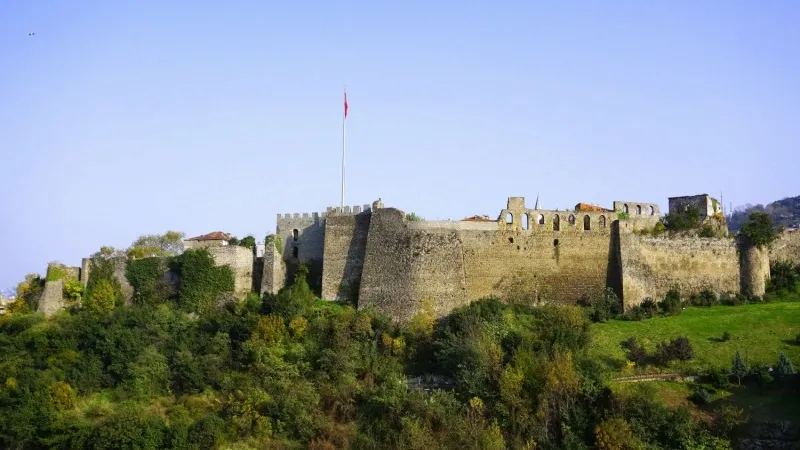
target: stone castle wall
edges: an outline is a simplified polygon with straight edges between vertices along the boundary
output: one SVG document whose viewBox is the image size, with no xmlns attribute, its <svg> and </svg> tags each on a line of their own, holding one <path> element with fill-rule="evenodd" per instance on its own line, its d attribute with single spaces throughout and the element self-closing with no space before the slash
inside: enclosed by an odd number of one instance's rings
<svg viewBox="0 0 800 450">
<path fill-rule="evenodd" d="M 647 296 L 659 301 L 673 285 L 679 288 L 683 296 L 699 293 L 703 289 L 707 287 L 717 292 L 740 292 L 740 270 L 736 244 L 733 239 L 652 237 L 620 233 L 620 251 L 623 293 L 623 302 L 626 307 L 638 304 Z"/>
<path fill-rule="evenodd" d="M 800 265 L 800 230 L 789 230 L 781 233 L 778 240 L 775 241 L 771 246 L 769 252 L 769 259 L 775 261 L 789 261 L 794 263 Z"/>
<path fill-rule="evenodd" d="M 275 294 L 285 286 L 286 272 L 286 266 L 281 254 L 276 247 L 274 240 L 273 242 L 266 245 L 263 258 L 263 270 L 261 280 L 260 296 L 266 293 Z"/>
<path fill-rule="evenodd" d="M 371 216 L 371 210 L 355 214 L 335 213 L 328 214 L 325 221 L 324 242 L 324 261 L 322 278 L 322 298 L 333 300 L 351 300 L 358 291 L 363 267 Z"/>
<path fill-rule="evenodd" d="M 253 282 L 254 253 L 252 249 L 236 245 L 232 246 L 226 246 L 206 247 L 206 250 L 211 254 L 214 259 L 215 264 L 219 266 L 226 265 L 230 266 L 234 275 L 234 293 L 239 297 L 244 297 L 252 290 Z"/>
</svg>

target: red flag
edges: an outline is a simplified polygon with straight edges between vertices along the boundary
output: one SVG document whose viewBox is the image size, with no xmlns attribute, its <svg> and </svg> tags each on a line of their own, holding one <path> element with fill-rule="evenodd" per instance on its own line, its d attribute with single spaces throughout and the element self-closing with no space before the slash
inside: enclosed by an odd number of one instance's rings
<svg viewBox="0 0 800 450">
<path fill-rule="evenodd" d="M 344 97 L 344 115 L 345 119 L 347 117 L 348 107 L 346 92 L 345 90 Z"/>
</svg>

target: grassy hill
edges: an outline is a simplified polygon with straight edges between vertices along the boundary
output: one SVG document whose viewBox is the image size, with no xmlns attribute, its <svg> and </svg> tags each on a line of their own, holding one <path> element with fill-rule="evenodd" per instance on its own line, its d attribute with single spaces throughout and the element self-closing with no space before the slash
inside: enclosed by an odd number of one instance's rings
<svg viewBox="0 0 800 450">
<path fill-rule="evenodd" d="M 626 354 L 620 343 L 631 336 L 642 340 L 648 352 L 653 352 L 658 343 L 679 336 L 687 336 L 692 345 L 695 355 L 693 359 L 684 363 L 677 363 L 665 368 L 650 368 L 643 373 L 657 371 L 670 372 L 680 371 L 693 372 L 710 367 L 730 367 L 732 357 L 738 351 L 752 363 L 758 362 L 774 364 L 780 352 L 784 352 L 795 364 L 800 363 L 800 347 L 795 340 L 800 331 L 800 301 L 784 301 L 775 303 L 734 306 L 694 307 L 687 308 L 678 316 L 660 317 L 638 321 L 613 320 L 593 326 L 593 354 L 617 369 L 620 375 L 633 375 L 642 373 L 642 369 L 625 370 Z M 732 337 L 723 343 L 721 337 L 726 330 Z"/>
<path fill-rule="evenodd" d="M 750 212 L 765 212 L 771 216 L 776 225 L 788 228 L 796 227 L 800 226 L 800 195 L 793 197 L 788 197 L 771 203 L 765 206 L 760 204 L 754 205 L 748 204 L 736 211 L 728 217 L 728 222 L 729 230 L 733 232 L 738 232 L 747 218 Z"/>
</svg>

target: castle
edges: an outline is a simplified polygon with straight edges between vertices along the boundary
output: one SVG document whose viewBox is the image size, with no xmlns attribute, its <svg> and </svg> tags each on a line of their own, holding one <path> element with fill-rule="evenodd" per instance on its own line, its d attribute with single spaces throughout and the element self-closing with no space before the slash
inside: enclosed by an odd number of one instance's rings
<svg viewBox="0 0 800 450">
<path fill-rule="evenodd" d="M 675 285 L 686 295 L 708 288 L 716 292 L 742 292 L 763 296 L 769 273 L 770 251 L 752 246 L 745 238 L 708 238 L 689 236 L 653 236 L 639 232 L 655 227 L 661 218 L 658 204 L 629 201 L 614 201 L 612 209 L 580 203 L 570 212 L 527 208 L 524 197 L 510 197 L 496 219 L 476 215 L 462 220 L 432 221 L 416 220 L 397 208 L 385 207 L 380 200 L 365 206 L 328 208 L 327 212 L 278 215 L 274 238 L 264 243 L 263 257 L 244 247 L 227 245 L 225 233 L 214 233 L 185 241 L 185 248 L 207 247 L 217 263 L 230 265 L 235 273 L 235 292 L 241 296 L 250 292 L 275 293 L 292 281 L 295 269 L 302 263 L 309 268 L 309 283 L 325 300 L 355 300 L 359 308 L 374 306 L 400 321 L 410 318 L 426 300 L 432 301 L 437 317 L 477 299 L 498 294 L 498 282 L 519 269 L 534 276 L 539 284 L 548 287 L 548 301 L 567 304 L 612 288 L 627 307 L 640 303 L 645 297 L 660 298 Z M 694 208 L 703 224 L 723 216 L 719 202 L 706 194 L 668 199 L 670 216 Z M 796 258 L 800 235 L 793 233 L 776 250 L 780 257 Z M 44 299 L 51 290 L 53 299 L 39 303 L 49 312 L 59 308 L 60 287 L 45 288 Z M 74 268 L 73 276 L 87 284 L 89 261 L 85 258 L 81 268 Z M 132 291 L 124 276 L 124 262 L 121 258 L 117 275 L 129 297 Z"/>
</svg>

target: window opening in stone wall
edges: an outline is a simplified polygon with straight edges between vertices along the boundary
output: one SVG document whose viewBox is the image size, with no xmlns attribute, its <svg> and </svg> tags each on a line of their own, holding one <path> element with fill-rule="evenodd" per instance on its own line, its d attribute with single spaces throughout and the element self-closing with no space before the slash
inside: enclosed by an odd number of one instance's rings
<svg viewBox="0 0 800 450">
<path fill-rule="evenodd" d="M 606 226 L 606 220 L 605 216 L 601 215 L 599 218 L 599 224 L 601 228 L 605 228 Z"/>
<path fill-rule="evenodd" d="M 637 215 L 641 215 L 642 211 L 641 206 L 639 205 L 636 206 Z"/>
<path fill-rule="evenodd" d="M 299 252 L 299 248 L 297 247 L 293 247 L 293 258 L 298 258 Z"/>
<path fill-rule="evenodd" d="M 522 215 L 521 226 L 523 230 L 528 230 L 529 228 L 529 215 L 526 213 Z"/>
<path fill-rule="evenodd" d="M 569 225 L 575 225 L 575 217 L 574 215 L 570 215 L 568 218 L 568 221 Z"/>
<path fill-rule="evenodd" d="M 512 244 L 514 243 L 514 239 L 513 237 L 509 237 L 508 240 L 508 242 Z"/>
<path fill-rule="evenodd" d="M 584 231 L 590 231 L 590 217 L 587 215 L 584 217 L 583 226 Z"/>
<path fill-rule="evenodd" d="M 510 213 L 509 212 L 506 216 L 506 224 L 512 224 L 513 222 L 513 215 Z"/>
<path fill-rule="evenodd" d="M 629 205 L 625 204 L 623 206 L 623 213 L 628 214 L 629 211 L 628 206 Z"/>
<path fill-rule="evenodd" d="M 650 216 L 655 215 L 655 211 L 653 206 L 650 206 L 649 208 L 650 212 Z"/>
<path fill-rule="evenodd" d="M 557 247 L 559 244 L 559 239 L 554 239 L 553 243 L 554 247 Z"/>
<path fill-rule="evenodd" d="M 541 214 L 540 213 L 537 217 L 537 223 L 540 225 L 544 225 L 545 223 L 545 219 L 543 215 Z"/>
<path fill-rule="evenodd" d="M 298 240 L 299 230 L 297 229 L 293 229 L 292 233 L 293 239 L 293 241 L 297 241 Z"/>
<path fill-rule="evenodd" d="M 560 231 L 560 219 L 559 215 L 555 215 L 553 218 L 553 230 L 556 231 Z"/>
</svg>

